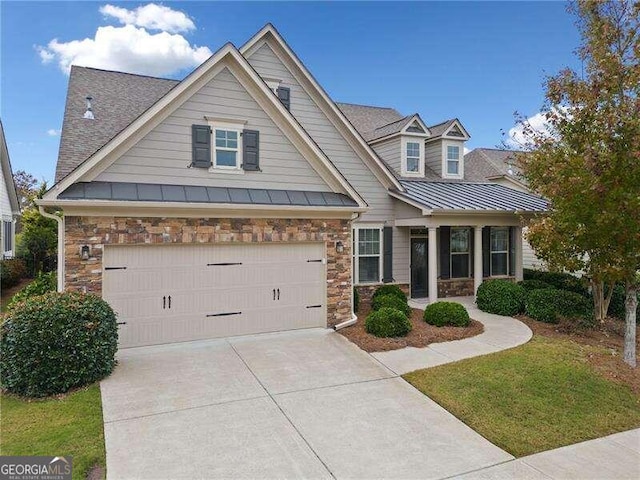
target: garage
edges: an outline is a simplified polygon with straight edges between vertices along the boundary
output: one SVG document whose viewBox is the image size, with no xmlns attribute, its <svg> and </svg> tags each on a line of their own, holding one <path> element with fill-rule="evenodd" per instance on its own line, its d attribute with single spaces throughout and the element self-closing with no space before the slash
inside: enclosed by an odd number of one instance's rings
<svg viewBox="0 0 640 480">
<path fill-rule="evenodd" d="M 106 245 L 104 249 L 103 270 L 103 297 L 118 314 L 119 328 L 119 344 L 121 348 L 268 332 L 327 326 L 326 259 L 324 242 L 296 243 L 256 243 L 167 245 Z"/>
</svg>

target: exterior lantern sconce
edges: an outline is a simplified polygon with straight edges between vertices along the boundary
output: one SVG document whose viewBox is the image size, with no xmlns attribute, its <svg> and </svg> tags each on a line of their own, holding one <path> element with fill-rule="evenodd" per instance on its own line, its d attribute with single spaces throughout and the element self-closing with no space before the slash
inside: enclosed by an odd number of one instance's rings
<svg viewBox="0 0 640 480">
<path fill-rule="evenodd" d="M 337 241 L 335 246 L 336 248 L 336 252 L 339 253 L 343 253 L 344 249 L 344 245 L 342 241 Z"/>
<path fill-rule="evenodd" d="M 81 248 L 80 254 L 80 258 L 83 260 L 89 260 L 90 253 L 90 249 L 88 245 L 83 245 Z"/>
</svg>

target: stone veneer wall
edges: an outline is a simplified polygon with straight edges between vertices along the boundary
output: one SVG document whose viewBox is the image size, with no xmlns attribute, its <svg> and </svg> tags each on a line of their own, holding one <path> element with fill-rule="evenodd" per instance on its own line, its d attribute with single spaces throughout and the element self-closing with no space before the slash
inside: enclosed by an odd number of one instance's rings
<svg viewBox="0 0 640 480">
<path fill-rule="evenodd" d="M 469 279 L 450 279 L 446 280 L 438 279 L 438 297 L 443 298 L 461 296 L 474 296 L 474 278 Z"/>
<path fill-rule="evenodd" d="M 328 327 L 351 319 L 351 229 L 349 220 L 285 219 L 217 219 L 191 218 L 135 218 L 100 216 L 92 217 L 65 217 L 65 288 L 69 290 L 90 292 L 100 295 L 102 291 L 102 260 L 104 245 L 165 244 L 193 244 L 285 242 L 325 242 L 327 255 L 327 317 Z M 91 249 L 90 260 L 81 260 L 79 254 L 82 245 L 89 245 Z M 335 245 L 340 240 L 345 248 L 342 253 L 337 253 Z"/>
</svg>

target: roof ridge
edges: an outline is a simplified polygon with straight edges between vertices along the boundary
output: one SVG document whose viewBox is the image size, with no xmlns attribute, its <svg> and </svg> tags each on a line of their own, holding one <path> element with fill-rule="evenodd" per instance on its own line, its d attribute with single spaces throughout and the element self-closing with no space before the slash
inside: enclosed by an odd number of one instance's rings
<svg viewBox="0 0 640 480">
<path fill-rule="evenodd" d="M 86 66 L 72 65 L 70 69 L 86 69 L 91 70 L 108 73 L 114 73 L 138 77 L 147 78 L 166 81 L 175 82 L 181 82 L 182 80 L 166 78 L 167 77 L 162 77 L 147 75 L 133 73 L 115 70 L 104 69 Z"/>
<path fill-rule="evenodd" d="M 428 125 L 428 128 L 431 128 L 446 124 L 447 123 L 458 119 L 454 118 L 451 118 L 449 119 L 448 119 L 439 123 L 431 125 Z"/>
<path fill-rule="evenodd" d="M 387 127 L 394 124 L 399 123 L 415 116 L 415 114 L 410 114 L 412 115 L 408 115 L 396 120 L 391 122 L 387 124 L 382 125 L 375 128 L 374 131 L 379 130 L 383 128 Z"/>
<path fill-rule="evenodd" d="M 383 107 L 379 106 L 369 105 L 354 103 L 347 102 L 335 101 L 334 103 L 338 105 L 347 105 L 363 107 L 370 108 L 380 109 L 398 111 L 393 107 Z"/>
</svg>

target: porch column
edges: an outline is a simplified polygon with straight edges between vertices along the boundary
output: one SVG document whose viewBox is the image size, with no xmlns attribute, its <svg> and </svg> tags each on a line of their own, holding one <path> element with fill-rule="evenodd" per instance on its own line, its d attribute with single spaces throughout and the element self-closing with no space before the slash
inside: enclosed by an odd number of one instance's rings
<svg viewBox="0 0 640 480">
<path fill-rule="evenodd" d="M 483 257 L 482 232 L 483 226 L 476 226 L 474 229 L 474 250 L 473 254 L 474 262 L 474 298 L 477 291 L 483 280 Z"/>
<path fill-rule="evenodd" d="M 434 227 L 428 227 L 428 289 L 429 303 L 433 303 L 437 301 L 438 296 L 437 273 L 438 261 L 439 257 L 437 249 L 437 229 Z"/>
<path fill-rule="evenodd" d="M 519 227 L 515 227 L 514 237 L 516 242 L 514 251 L 515 255 L 515 277 L 516 281 L 523 281 L 523 234 L 522 227 L 518 226 Z"/>
</svg>

